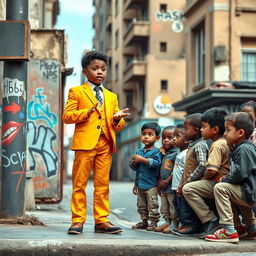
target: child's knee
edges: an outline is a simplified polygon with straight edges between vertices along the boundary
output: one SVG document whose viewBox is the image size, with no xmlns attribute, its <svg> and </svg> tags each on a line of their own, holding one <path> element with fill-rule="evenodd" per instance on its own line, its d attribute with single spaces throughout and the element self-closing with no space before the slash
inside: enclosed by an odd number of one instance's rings
<svg viewBox="0 0 256 256">
<path fill-rule="evenodd" d="M 214 187 L 214 195 L 216 195 L 222 193 L 226 190 L 225 187 L 225 183 L 217 183 Z"/>
<path fill-rule="evenodd" d="M 190 184 L 188 183 L 189 184 L 185 184 L 182 189 L 183 196 L 184 194 L 185 196 L 190 194 L 191 193 Z"/>
</svg>

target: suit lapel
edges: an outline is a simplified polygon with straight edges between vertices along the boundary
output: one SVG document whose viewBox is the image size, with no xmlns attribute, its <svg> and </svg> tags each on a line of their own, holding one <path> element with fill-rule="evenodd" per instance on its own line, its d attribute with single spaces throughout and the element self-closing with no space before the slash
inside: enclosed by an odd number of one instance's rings
<svg viewBox="0 0 256 256">
<path fill-rule="evenodd" d="M 91 101 L 94 106 L 97 102 L 97 100 L 88 82 L 86 82 L 83 86 L 83 90 L 85 94 Z"/>
<path fill-rule="evenodd" d="M 110 114 L 110 103 L 111 105 L 110 101 L 111 97 L 110 99 L 109 91 L 107 90 L 103 87 L 104 100 L 105 112 L 106 117 L 108 117 Z M 109 120 L 109 118 L 106 119 Z"/>
</svg>

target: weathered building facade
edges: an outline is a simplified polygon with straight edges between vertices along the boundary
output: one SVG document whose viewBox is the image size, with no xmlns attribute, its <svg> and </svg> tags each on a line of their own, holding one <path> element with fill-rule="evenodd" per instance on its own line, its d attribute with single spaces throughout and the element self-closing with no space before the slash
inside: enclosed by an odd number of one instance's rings
<svg viewBox="0 0 256 256">
<path fill-rule="evenodd" d="M 211 107 L 216 106 L 220 106 L 225 108 L 230 111 L 235 111 L 240 104 L 249 100 L 255 100 L 256 94 L 256 32 L 255 28 L 256 16 L 256 3 L 252 0 L 238 0 L 234 1 L 224 0 L 191 0 L 186 3 L 184 14 L 186 21 L 186 26 L 185 30 L 186 40 L 186 97 L 174 104 L 175 109 L 181 111 L 186 111 L 187 113 L 202 112 Z"/>
</svg>

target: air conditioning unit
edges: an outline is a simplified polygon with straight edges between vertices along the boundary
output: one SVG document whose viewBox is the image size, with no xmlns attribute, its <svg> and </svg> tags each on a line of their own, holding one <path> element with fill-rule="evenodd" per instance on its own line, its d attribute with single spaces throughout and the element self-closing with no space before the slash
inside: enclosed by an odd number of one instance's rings
<svg viewBox="0 0 256 256">
<path fill-rule="evenodd" d="M 215 47 L 214 50 L 214 61 L 217 62 L 223 62 L 227 61 L 228 57 L 227 50 L 225 45 L 219 45 Z"/>
</svg>

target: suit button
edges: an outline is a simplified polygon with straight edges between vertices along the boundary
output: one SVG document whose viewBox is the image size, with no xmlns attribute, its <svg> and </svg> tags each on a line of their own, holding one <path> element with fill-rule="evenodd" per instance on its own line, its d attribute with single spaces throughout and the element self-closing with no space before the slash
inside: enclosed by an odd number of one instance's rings
<svg viewBox="0 0 256 256">
<path fill-rule="evenodd" d="M 100 129 L 100 126 L 97 126 L 97 129 Z"/>
<path fill-rule="evenodd" d="M 99 116 L 98 119 L 101 119 L 103 117 Z"/>
</svg>

